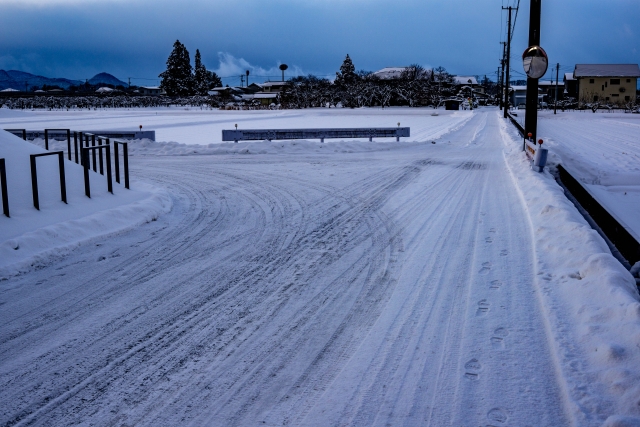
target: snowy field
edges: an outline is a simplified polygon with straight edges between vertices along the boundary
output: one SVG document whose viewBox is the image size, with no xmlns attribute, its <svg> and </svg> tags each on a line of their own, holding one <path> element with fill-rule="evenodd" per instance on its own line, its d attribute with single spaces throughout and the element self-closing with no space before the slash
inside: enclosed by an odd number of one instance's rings
<svg viewBox="0 0 640 427">
<path fill-rule="evenodd" d="M 634 232 L 636 239 L 640 238 L 640 115 L 628 113 L 611 113 L 600 111 L 594 114 L 590 110 L 582 112 L 559 112 L 555 115 L 550 111 L 539 111 L 538 133 L 554 155 L 549 160 L 563 165 L 575 177 L 582 182 L 601 203 L 606 206 L 616 218 Z M 524 111 L 519 111 L 518 118 L 524 123 Z"/>
<path fill-rule="evenodd" d="M 431 116 L 432 109 L 364 109 L 255 112 L 185 111 L 30 112 L 0 111 L 3 127 L 58 127 L 116 129 L 140 124 L 157 131 L 158 143 L 139 143 L 131 160 L 133 182 L 165 190 L 171 199 L 172 210 L 120 234 L 91 239 L 63 257 L 53 258 L 32 270 L 0 281 L 0 424 L 5 425 L 167 425 L 442 426 L 640 426 L 640 303 L 634 279 L 612 256 L 597 232 L 591 230 L 548 173 L 538 174 L 528 170 L 516 131 L 492 109 Z M 411 126 L 412 137 L 402 141 L 267 142 L 220 144 L 220 130 L 236 123 L 247 128 L 393 126 Z"/>
</svg>

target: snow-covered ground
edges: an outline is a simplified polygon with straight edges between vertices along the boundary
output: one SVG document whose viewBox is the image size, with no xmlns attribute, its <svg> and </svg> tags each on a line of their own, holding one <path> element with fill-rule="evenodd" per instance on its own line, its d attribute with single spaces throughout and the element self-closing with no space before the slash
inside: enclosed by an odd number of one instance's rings
<svg viewBox="0 0 640 427">
<path fill-rule="evenodd" d="M 120 232 L 151 220 L 170 209 L 171 201 L 167 191 L 138 181 L 128 190 L 113 180 L 113 194 L 108 193 L 106 177 L 90 172 L 91 199 L 85 197 L 83 167 L 65 160 L 65 177 L 67 204 L 62 201 L 57 155 L 38 157 L 36 162 L 40 211 L 34 207 L 31 184 L 30 154 L 46 153 L 46 151 L 7 132 L 0 131 L 0 158 L 4 158 L 6 163 L 9 207 L 11 218 L 0 214 L 0 280 L 48 263 L 52 257 L 59 257 L 78 247 L 81 243 L 100 236 Z"/>
<path fill-rule="evenodd" d="M 554 115 L 552 110 L 539 111 L 538 131 L 539 137 L 543 139 L 552 153 L 550 160 L 562 164 L 574 177 L 582 182 L 596 199 L 602 204 L 640 240 L 640 115 L 628 113 L 611 113 L 600 111 L 594 114 L 590 110 L 579 112 L 560 112 Z M 519 121 L 524 122 L 524 111 L 518 111 Z"/>
<path fill-rule="evenodd" d="M 0 421 L 5 425 L 306 425 L 619 426 L 640 424 L 640 303 L 633 278 L 611 255 L 604 241 L 585 222 L 548 173 L 536 174 L 527 168 L 516 131 L 491 108 L 432 117 L 432 110 L 414 109 L 275 112 L 181 112 L 163 120 L 175 137 L 156 136 L 159 141 L 176 141 L 174 154 L 190 154 L 180 143 L 194 143 L 216 155 L 165 155 L 168 143 L 140 143 L 131 161 L 133 179 L 169 191 L 174 208 L 156 220 L 114 237 L 97 239 L 34 271 L 0 281 Z M 412 128 L 412 137 L 402 142 L 328 142 L 219 144 L 219 131 L 242 118 L 246 127 L 303 127 L 392 126 L 398 121 Z M 41 128 L 48 119 L 69 120 L 54 127 L 76 126 L 79 112 L 1 113 L 3 126 Z M 102 128 L 115 117 L 93 113 L 87 120 Z M 208 122 L 189 138 L 189 122 Z M 121 112 L 111 128 L 122 128 L 121 118 L 132 113 Z"/>
<path fill-rule="evenodd" d="M 57 127 L 75 130 L 115 130 L 126 129 L 137 130 L 141 124 L 144 130 L 156 130 L 156 141 L 173 143 L 194 144 L 205 146 L 221 142 L 221 130 L 226 129 L 235 129 L 234 125 L 238 124 L 238 129 L 334 127 L 335 128 L 364 127 L 397 127 L 399 122 L 402 127 L 411 127 L 411 140 L 424 140 L 436 138 L 470 117 L 471 113 L 467 111 L 452 112 L 439 109 L 437 117 L 430 114 L 436 110 L 426 109 L 396 108 L 379 109 L 375 108 L 349 109 L 275 110 L 241 111 L 226 111 L 195 108 L 170 108 L 84 110 L 68 111 L 29 111 L 2 109 L 0 115 L 0 128 L 15 128 L 40 129 Z"/>
</svg>

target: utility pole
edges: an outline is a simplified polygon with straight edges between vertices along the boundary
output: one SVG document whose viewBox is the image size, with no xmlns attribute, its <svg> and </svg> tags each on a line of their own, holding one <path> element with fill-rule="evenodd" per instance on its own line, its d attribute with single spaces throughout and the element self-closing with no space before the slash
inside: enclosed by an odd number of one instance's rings
<svg viewBox="0 0 640 427">
<path fill-rule="evenodd" d="M 559 63 L 557 63 L 556 68 L 556 76 L 555 95 L 554 110 L 554 114 L 557 114 L 557 110 L 558 90 L 558 83 L 559 67 Z"/>
<path fill-rule="evenodd" d="M 537 131 L 537 116 L 538 94 L 538 79 L 528 77 L 527 82 L 525 122 L 525 134 L 531 133 L 533 141 L 536 141 Z M 530 0 L 530 14 L 529 31 L 528 46 L 540 46 L 541 6 L 541 0 Z"/>
<path fill-rule="evenodd" d="M 241 85 L 242 88 L 244 85 L 244 75 L 240 75 Z"/>
<path fill-rule="evenodd" d="M 500 81 L 501 76 L 500 73 L 500 67 L 499 65 L 497 71 L 496 90 L 496 96 L 500 97 L 499 98 L 499 108 L 502 109 L 502 99 Z"/>
<path fill-rule="evenodd" d="M 511 33 L 511 23 L 512 9 L 513 9 L 510 5 L 507 9 L 508 9 L 508 30 L 507 34 L 506 55 L 506 84 L 505 99 L 504 114 L 504 118 L 508 118 L 509 98 L 509 86 L 510 78 L 509 74 L 510 64 L 510 55 Z"/>
<path fill-rule="evenodd" d="M 506 54 L 506 42 L 500 42 L 503 46 L 503 56 L 501 62 L 502 71 L 501 78 L 501 88 L 500 109 L 502 109 L 504 105 L 504 100 L 506 99 L 505 94 L 504 75 L 505 77 L 505 68 L 506 60 L 505 62 Z"/>
</svg>

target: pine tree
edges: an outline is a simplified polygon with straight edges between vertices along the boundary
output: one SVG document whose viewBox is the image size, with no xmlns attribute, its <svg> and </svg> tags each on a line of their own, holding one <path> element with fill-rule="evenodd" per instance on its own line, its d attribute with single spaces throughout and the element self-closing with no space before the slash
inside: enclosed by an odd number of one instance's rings
<svg viewBox="0 0 640 427">
<path fill-rule="evenodd" d="M 167 70 L 159 75 L 162 79 L 161 86 L 169 96 L 188 96 L 193 94 L 194 79 L 193 77 L 189 54 L 185 46 L 177 40 L 173 46 L 173 50 L 166 62 L 167 66 Z"/>
<path fill-rule="evenodd" d="M 221 80 L 215 73 L 208 70 L 204 66 L 201 61 L 201 56 L 199 50 L 196 50 L 195 61 L 195 65 L 194 84 L 195 92 L 200 95 L 206 95 L 208 91 L 214 87 L 218 87 L 222 85 Z"/>
<path fill-rule="evenodd" d="M 347 55 L 340 68 L 340 72 L 336 72 L 336 78 L 335 83 L 339 85 L 348 84 L 355 82 L 358 78 L 358 76 L 355 72 L 355 67 L 351 59 L 348 54 Z"/>
</svg>

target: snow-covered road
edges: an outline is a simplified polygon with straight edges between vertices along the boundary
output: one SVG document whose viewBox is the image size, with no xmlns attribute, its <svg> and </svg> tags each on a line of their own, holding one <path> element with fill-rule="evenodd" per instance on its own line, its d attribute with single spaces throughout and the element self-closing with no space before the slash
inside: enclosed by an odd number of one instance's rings
<svg viewBox="0 0 640 427">
<path fill-rule="evenodd" d="M 552 351 L 534 282 L 534 242 L 524 206 L 505 163 L 498 115 L 490 111 L 477 113 L 465 125 L 430 144 L 366 153 L 240 156 L 138 157 L 133 173 L 168 188 L 174 196 L 174 211 L 128 234 L 79 249 L 61 261 L 17 278 L 2 290 L 0 336 L 0 425 L 192 425 L 196 426 L 303 425 L 559 426 L 572 424 L 567 394 Z"/>
</svg>

